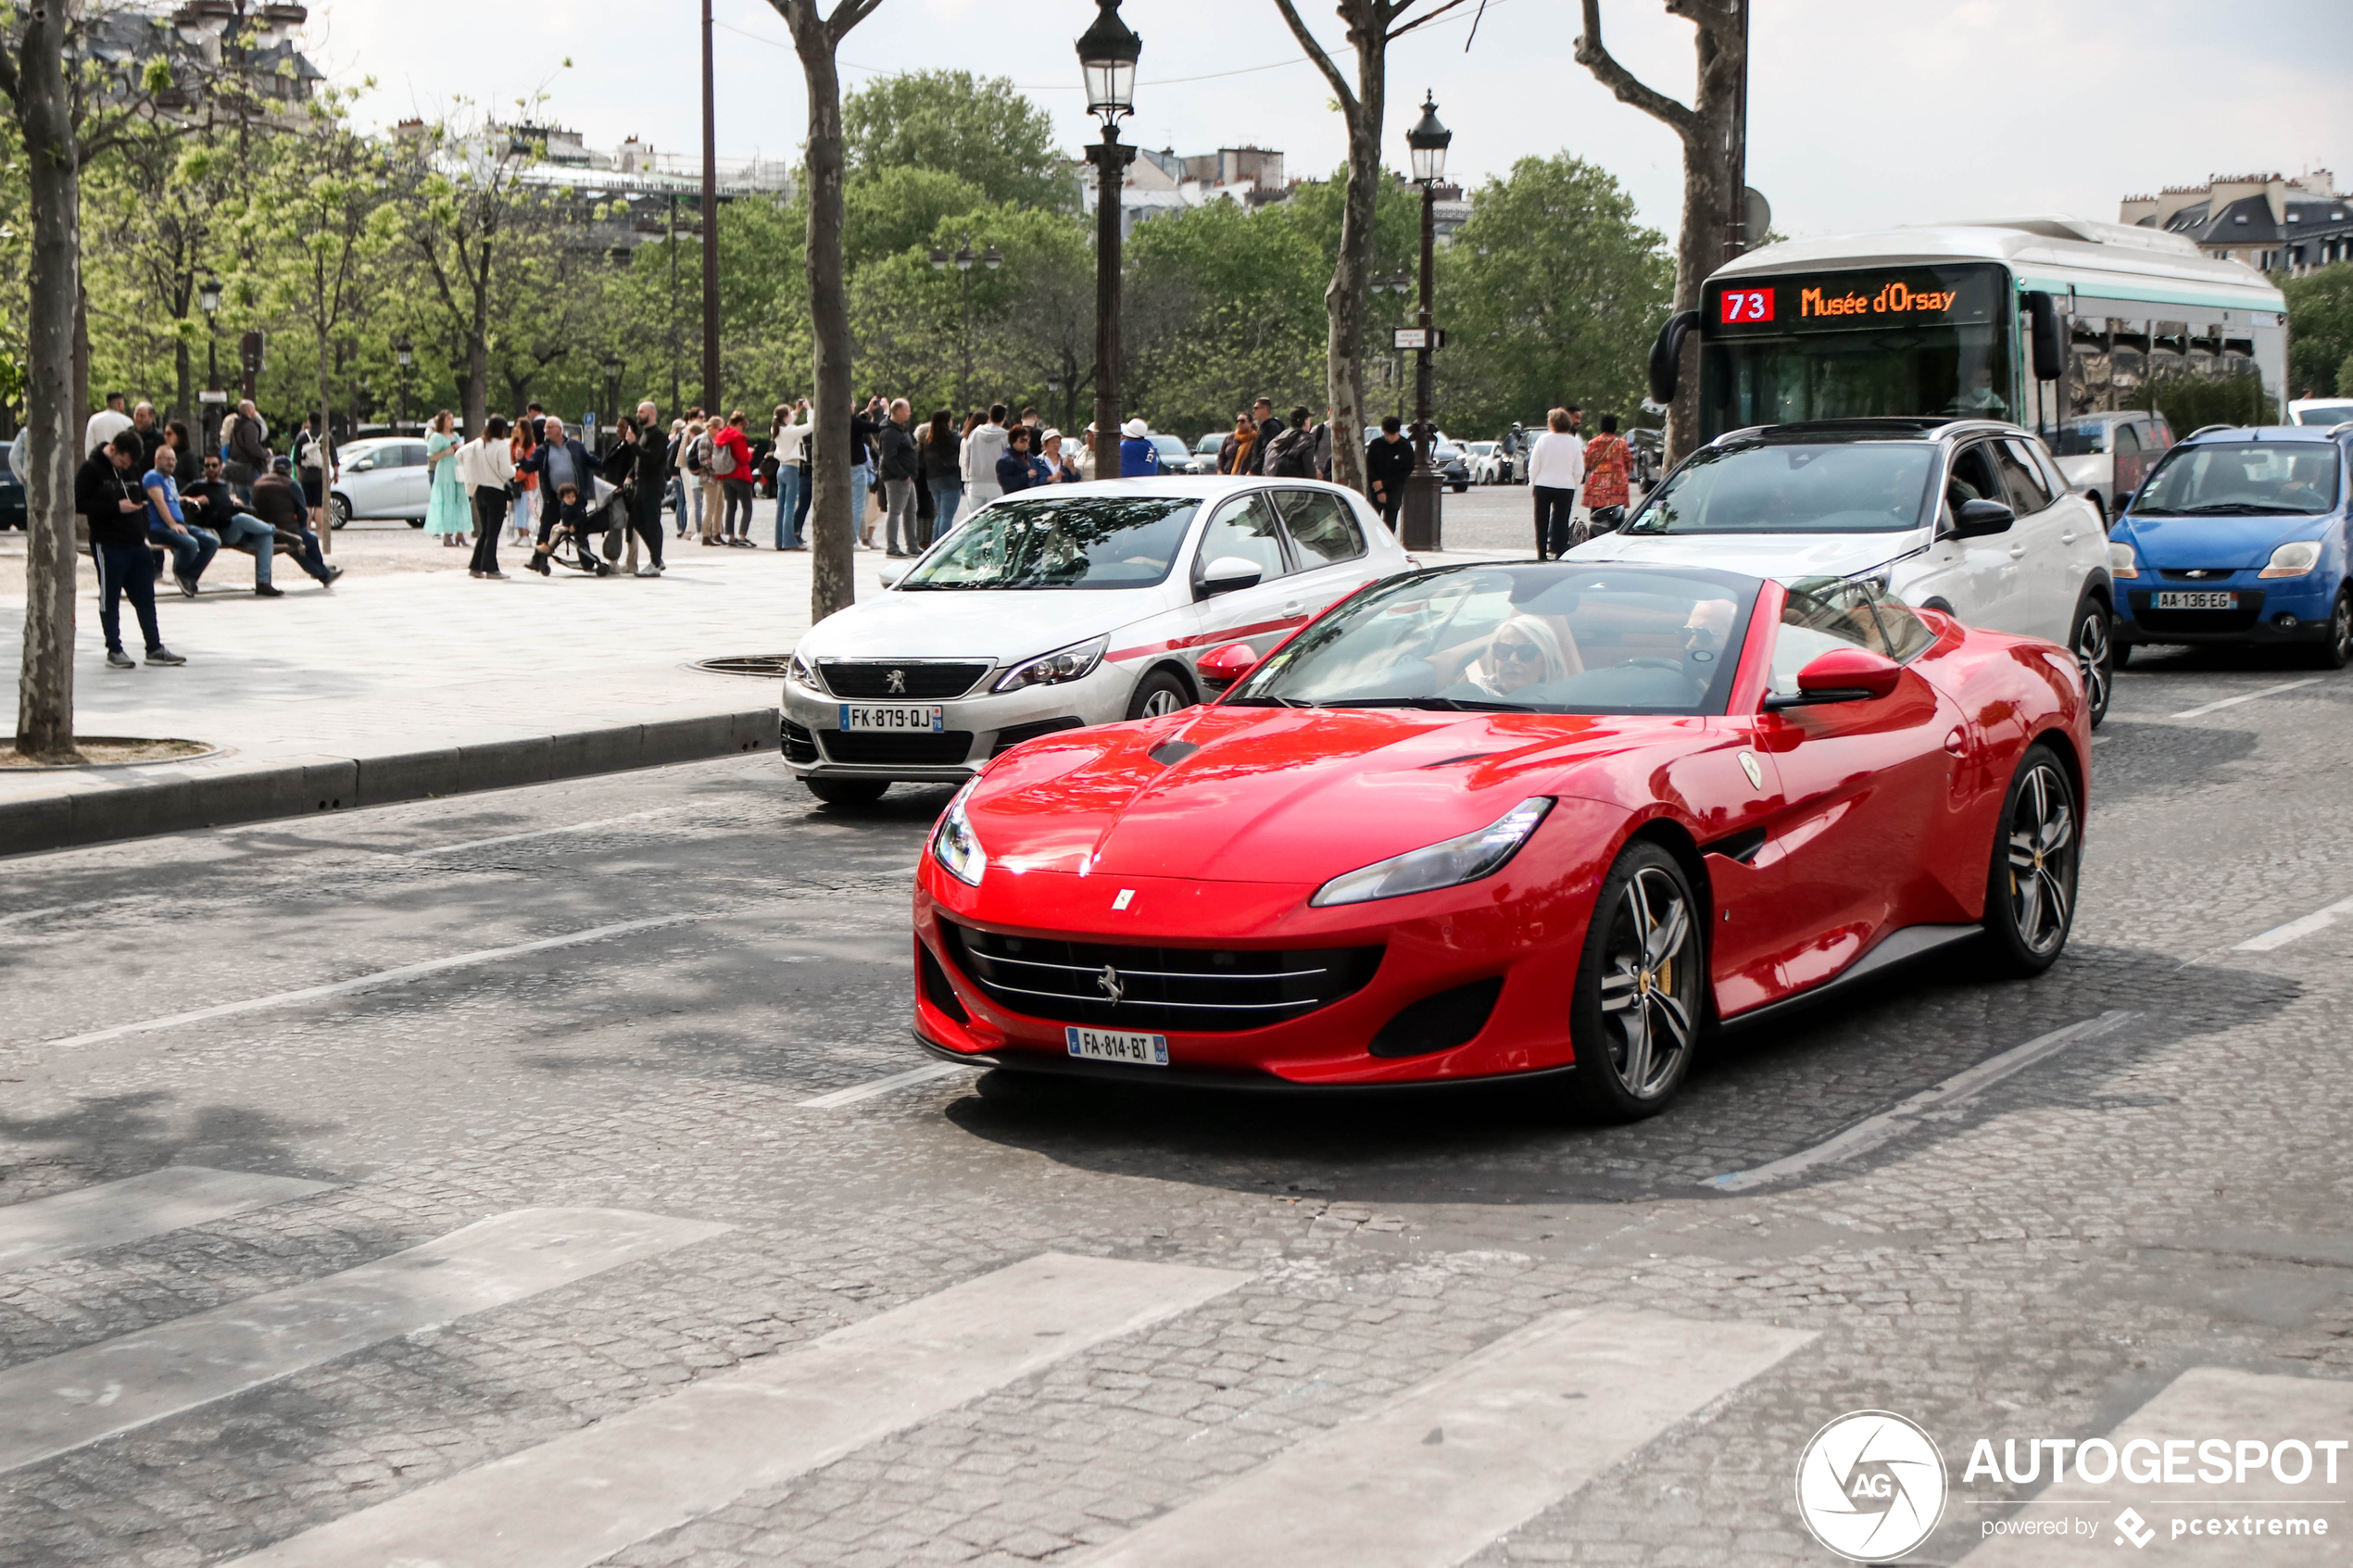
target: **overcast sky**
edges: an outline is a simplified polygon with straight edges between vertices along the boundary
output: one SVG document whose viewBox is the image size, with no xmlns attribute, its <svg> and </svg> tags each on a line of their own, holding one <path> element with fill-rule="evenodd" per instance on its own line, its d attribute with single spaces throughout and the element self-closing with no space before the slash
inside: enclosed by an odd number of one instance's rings
<svg viewBox="0 0 2353 1568">
<path fill-rule="evenodd" d="M 1755 0 L 1748 179 L 1770 199 L 1777 230 L 1796 237 L 1944 218 L 2048 212 L 2112 220 L 2120 195 L 2225 172 L 2330 167 L 2353 186 L 2353 0 Z M 698 151 L 699 59 L 694 0 L 568 0 L 542 6 L 459 0 L 328 0 L 313 6 L 307 46 L 337 82 L 377 81 L 359 110 L 371 124 L 448 111 L 459 97 L 500 106 L 545 88 L 553 118 L 606 148 L 635 132 L 665 151 Z M 1474 40 L 1464 11 L 1392 46 L 1388 145 L 1396 167 L 1423 88 L 1433 89 L 1454 138 L 1449 171 L 1473 183 L 1523 157 L 1569 151 L 1608 169 L 1633 191 L 1645 220 L 1672 234 L 1680 208 L 1680 145 L 1662 126 L 1608 96 L 1571 57 L 1580 8 L 1573 0 L 1488 0 Z M 1270 0 L 1126 0 L 1122 11 L 1144 41 L 1132 137 L 1189 154 L 1243 143 L 1282 149 L 1291 175 L 1327 173 L 1344 159 L 1344 132 L 1322 78 L 1302 59 Z M 842 46 L 847 88 L 885 71 L 949 67 L 1010 78 L 1050 111 L 1067 149 L 1090 137 L 1073 44 L 1095 11 L 1088 0 L 887 0 Z M 718 146 L 722 157 L 795 157 L 806 126 L 802 77 L 782 19 L 763 0 L 716 0 Z M 1610 48 L 1655 87 L 1687 99 L 1692 77 L 1692 31 L 1652 0 L 1603 0 Z M 1302 10 L 1336 44 L 1328 0 L 1306 0 Z"/>
</svg>

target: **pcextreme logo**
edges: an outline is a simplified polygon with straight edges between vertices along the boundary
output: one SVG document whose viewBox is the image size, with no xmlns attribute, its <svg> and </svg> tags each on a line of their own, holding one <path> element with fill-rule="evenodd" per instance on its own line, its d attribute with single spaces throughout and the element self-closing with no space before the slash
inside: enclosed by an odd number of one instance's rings
<svg viewBox="0 0 2353 1568">
<path fill-rule="evenodd" d="M 1882 1411 L 1862 1411 L 1838 1417 L 1817 1432 L 1799 1457 L 1795 1493 L 1801 1516 L 1818 1542 L 1839 1556 L 1856 1562 L 1883 1562 L 1904 1556 L 1926 1540 L 1940 1521 L 1947 1498 L 1947 1474 L 1938 1448 L 1922 1427 L 1901 1416 Z"/>
</svg>

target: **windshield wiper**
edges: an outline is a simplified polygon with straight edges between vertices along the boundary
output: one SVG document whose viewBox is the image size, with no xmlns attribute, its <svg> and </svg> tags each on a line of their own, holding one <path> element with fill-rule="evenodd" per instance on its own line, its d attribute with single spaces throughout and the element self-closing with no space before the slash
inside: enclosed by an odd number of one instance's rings
<svg viewBox="0 0 2353 1568">
<path fill-rule="evenodd" d="M 2227 502 L 2208 504 L 2187 508 L 2186 512 L 2175 515 L 2281 515 L 2291 516 L 2316 515 L 2277 505 L 2267 505 L 2246 502 Z"/>
<path fill-rule="evenodd" d="M 1262 695 L 1228 698 L 1227 706 L 1267 706 L 1295 709 L 1308 709 L 1322 706 L 1303 700 Z"/>
<path fill-rule="evenodd" d="M 1375 697 L 1338 700 L 1329 705 L 1338 708 L 1390 708 L 1449 711 L 1527 711 L 1520 705 L 1503 703 L 1487 703 L 1431 696 L 1427 696 Z"/>
</svg>

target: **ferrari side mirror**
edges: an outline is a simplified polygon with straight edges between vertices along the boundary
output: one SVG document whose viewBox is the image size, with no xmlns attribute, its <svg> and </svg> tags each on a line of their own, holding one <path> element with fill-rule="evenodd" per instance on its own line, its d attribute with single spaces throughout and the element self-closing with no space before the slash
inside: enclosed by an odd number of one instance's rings
<svg viewBox="0 0 2353 1568">
<path fill-rule="evenodd" d="M 1833 649 L 1816 658 L 1798 672 L 1796 696 L 1768 695 L 1762 705 L 1768 710 L 1861 700 L 1873 700 L 1891 696 L 1900 681 L 1903 668 L 1883 655 L 1858 646 Z"/>
<path fill-rule="evenodd" d="M 1259 661 L 1259 655 L 1249 644 L 1239 642 L 1223 646 L 1202 657 L 1196 663 L 1196 672 L 1205 686 L 1221 689 L 1231 685 L 1247 676 Z"/>
</svg>

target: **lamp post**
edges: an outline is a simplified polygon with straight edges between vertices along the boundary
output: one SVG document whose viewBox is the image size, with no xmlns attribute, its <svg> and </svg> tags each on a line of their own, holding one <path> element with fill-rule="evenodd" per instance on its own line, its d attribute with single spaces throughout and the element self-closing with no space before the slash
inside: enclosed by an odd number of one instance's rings
<svg viewBox="0 0 2353 1568">
<path fill-rule="evenodd" d="M 970 332 L 972 308 L 971 272 L 976 259 L 992 272 L 1000 268 L 1003 260 L 1002 253 L 992 244 L 976 257 L 967 240 L 960 237 L 960 246 L 952 255 L 941 247 L 933 247 L 928 256 L 934 270 L 944 270 L 951 261 L 961 273 L 963 312 L 960 345 L 959 413 L 971 408 L 969 386 L 971 372 Z"/>
<path fill-rule="evenodd" d="M 602 355 L 600 362 L 604 374 L 605 396 L 605 419 L 603 422 L 607 431 L 617 434 L 618 421 L 618 386 L 622 362 L 616 355 L 609 350 Z"/>
<path fill-rule="evenodd" d="M 414 360 L 413 344 L 405 332 L 395 340 L 393 345 L 398 373 L 397 408 L 396 431 L 407 424 L 407 401 L 410 373 Z"/>
<path fill-rule="evenodd" d="M 1118 141 L 1118 120 L 1132 112 L 1136 64 L 1140 53 L 1140 39 L 1120 19 L 1117 0 L 1099 0 L 1099 16 L 1076 43 L 1088 94 L 1088 111 L 1102 120 L 1102 139 L 1087 149 L 1088 160 L 1094 166 L 1098 188 L 1097 287 L 1096 462 L 1099 474 L 1106 454 L 1116 454 L 1120 416 L 1120 314 L 1121 189 L 1125 169 L 1135 157 L 1135 148 Z M 1114 455 L 1110 471 L 1118 471 Z"/>
<path fill-rule="evenodd" d="M 1402 542 L 1409 549 L 1438 549 L 1441 547 L 1440 477 L 1432 465 L 1434 429 L 1431 355 L 1436 337 L 1432 316 L 1435 235 L 1434 223 L 1435 191 L 1442 178 L 1451 132 L 1436 118 L 1434 98 L 1426 93 L 1423 117 L 1407 133 L 1412 176 L 1423 191 L 1416 328 L 1412 343 L 1416 355 L 1415 467 L 1407 481 L 1401 519 Z"/>
<path fill-rule="evenodd" d="M 204 409 L 205 449 L 213 450 L 218 425 L 217 410 L 221 407 L 225 397 L 219 381 L 217 364 L 217 314 L 221 302 L 221 285 L 217 277 L 208 274 L 199 290 L 199 305 L 208 320 L 208 374 L 206 393 L 202 399 Z"/>
</svg>

